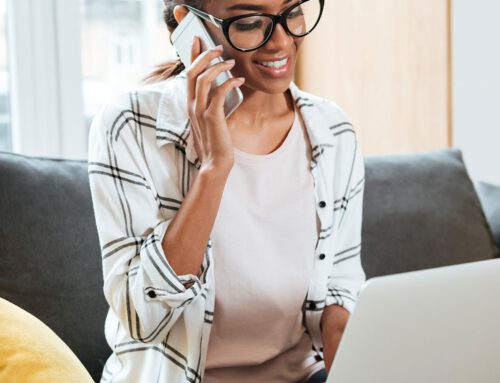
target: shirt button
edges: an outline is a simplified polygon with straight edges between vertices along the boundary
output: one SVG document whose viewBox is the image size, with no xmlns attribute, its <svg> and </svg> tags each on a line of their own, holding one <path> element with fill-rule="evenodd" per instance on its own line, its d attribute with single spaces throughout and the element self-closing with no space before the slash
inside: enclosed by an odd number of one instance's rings
<svg viewBox="0 0 500 383">
<path fill-rule="evenodd" d="M 325 257 L 325 253 L 324 255 L 323 253 L 319 255 L 319 259 L 323 260 Z"/>
<path fill-rule="evenodd" d="M 326 206 L 326 202 L 324 201 L 320 201 L 319 204 L 320 207 L 323 208 Z"/>
<path fill-rule="evenodd" d="M 318 361 L 319 361 L 323 360 L 320 355 L 316 354 L 315 356 L 315 360 Z"/>
<path fill-rule="evenodd" d="M 149 291 L 147 292 L 149 293 L 147 293 L 150 298 L 156 298 L 156 295 L 155 291 L 151 290 Z"/>
</svg>

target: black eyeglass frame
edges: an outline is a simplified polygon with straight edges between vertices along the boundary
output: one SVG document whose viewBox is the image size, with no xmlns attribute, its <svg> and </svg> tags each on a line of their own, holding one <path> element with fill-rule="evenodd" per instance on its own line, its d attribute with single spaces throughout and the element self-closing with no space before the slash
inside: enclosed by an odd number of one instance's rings
<svg viewBox="0 0 500 383">
<path fill-rule="evenodd" d="M 191 6 L 184 4 L 182 4 L 194 14 L 215 25 L 222 31 L 226 39 L 233 48 L 242 52 L 248 52 L 256 50 L 260 48 L 266 44 L 274 33 L 275 28 L 278 23 L 282 25 L 286 32 L 293 37 L 300 38 L 305 36 L 312 32 L 316 27 L 321 19 L 324 8 L 324 0 L 302 0 L 294 4 L 277 15 L 266 13 L 252 13 L 230 17 L 231 18 L 221 19 L 214 16 Z M 253 16 L 264 16 L 270 18 L 272 21 L 272 27 L 270 32 L 263 42 L 258 47 L 247 49 L 240 48 L 234 45 L 229 36 L 229 28 L 232 23 L 240 19 L 246 18 Z M 286 19 L 291 11 L 302 4 L 310 1 L 319 1 L 320 5 L 320 12 L 317 20 L 314 26 L 307 32 L 301 35 L 297 35 L 290 31 L 287 25 Z"/>
</svg>

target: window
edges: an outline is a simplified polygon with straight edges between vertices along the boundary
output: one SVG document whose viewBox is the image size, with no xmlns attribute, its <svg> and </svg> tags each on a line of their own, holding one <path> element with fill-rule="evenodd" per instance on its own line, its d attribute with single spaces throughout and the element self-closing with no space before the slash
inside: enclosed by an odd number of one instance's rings
<svg viewBox="0 0 500 383">
<path fill-rule="evenodd" d="M 88 135 L 91 121 L 101 106 L 115 95 L 139 86 L 143 78 L 160 62 L 173 58 L 174 52 L 170 44 L 168 31 L 162 19 L 163 0 L 72 0 L 57 1 L 25 0 L 0 0 L 0 150 L 9 150 L 27 155 L 79 159 L 85 159 L 88 152 Z M 16 48 L 8 50 L 7 46 Z"/>
<path fill-rule="evenodd" d="M 138 54 L 140 49 L 139 47 L 140 41 L 132 34 L 123 34 L 123 35 L 114 37 L 111 45 L 114 52 L 113 53 L 114 62 L 112 64 L 118 71 L 123 72 L 132 72 L 139 67 L 139 56 Z"/>
<path fill-rule="evenodd" d="M 10 151 L 12 141 L 11 137 L 10 118 L 10 107 L 9 84 L 7 37 L 6 18 L 6 0 L 0 0 L 0 150 L 6 151 Z"/>
<path fill-rule="evenodd" d="M 163 1 L 143 0 L 80 0 L 80 9 L 82 20 L 82 57 L 84 108 L 87 133 L 93 117 L 100 107 L 112 96 L 129 90 L 139 85 L 141 81 L 153 68 L 156 64 L 174 57 L 174 52 L 170 43 L 167 29 L 162 17 Z"/>
</svg>

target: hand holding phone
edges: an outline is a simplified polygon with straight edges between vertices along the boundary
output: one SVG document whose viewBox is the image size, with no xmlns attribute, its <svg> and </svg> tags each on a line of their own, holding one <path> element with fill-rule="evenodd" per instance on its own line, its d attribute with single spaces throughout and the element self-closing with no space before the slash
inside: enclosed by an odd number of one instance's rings
<svg viewBox="0 0 500 383">
<path fill-rule="evenodd" d="M 224 61 L 219 61 L 215 64 L 211 64 L 216 59 L 221 57 L 222 49 L 218 48 L 202 51 L 200 38 L 195 38 L 191 50 L 190 58 L 191 64 L 188 68 L 187 81 L 187 96 L 188 112 L 196 151 L 201 162 L 200 172 L 203 168 L 219 171 L 228 174 L 234 163 L 234 148 L 224 112 L 224 104 L 227 96 L 230 92 L 243 84 L 245 79 L 232 77 L 221 85 L 213 87 L 214 80 L 221 74 L 234 66 L 234 62 Z"/>
<path fill-rule="evenodd" d="M 191 55 L 191 49 L 193 38 L 195 35 L 201 40 L 202 51 L 213 50 L 216 46 L 209 32 L 205 27 L 202 20 L 191 12 L 189 12 L 173 32 L 171 36 L 172 43 L 177 51 L 182 62 L 187 69 L 193 62 Z M 225 118 L 229 117 L 240 104 L 243 100 L 243 94 L 239 88 L 233 88 L 227 95 L 224 104 L 224 108 Z M 229 70 L 225 70 L 217 76 L 214 82 L 217 87 L 233 77 Z M 216 57 L 209 63 L 213 65 L 223 61 L 222 57 Z"/>
</svg>

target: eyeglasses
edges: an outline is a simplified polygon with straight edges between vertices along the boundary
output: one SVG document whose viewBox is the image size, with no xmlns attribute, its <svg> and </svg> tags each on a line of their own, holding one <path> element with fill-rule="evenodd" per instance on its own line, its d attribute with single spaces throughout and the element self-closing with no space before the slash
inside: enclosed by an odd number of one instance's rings
<svg viewBox="0 0 500 383">
<path fill-rule="evenodd" d="M 302 0 L 285 10 L 280 14 L 276 15 L 265 13 L 252 13 L 221 19 L 188 5 L 183 5 L 187 8 L 194 14 L 210 22 L 222 30 L 223 33 L 230 45 L 237 50 L 247 52 L 255 50 L 266 44 L 271 37 L 277 24 L 280 23 L 288 34 L 297 38 L 303 37 L 312 32 L 319 22 L 323 12 L 324 6 L 324 0 Z"/>
</svg>

